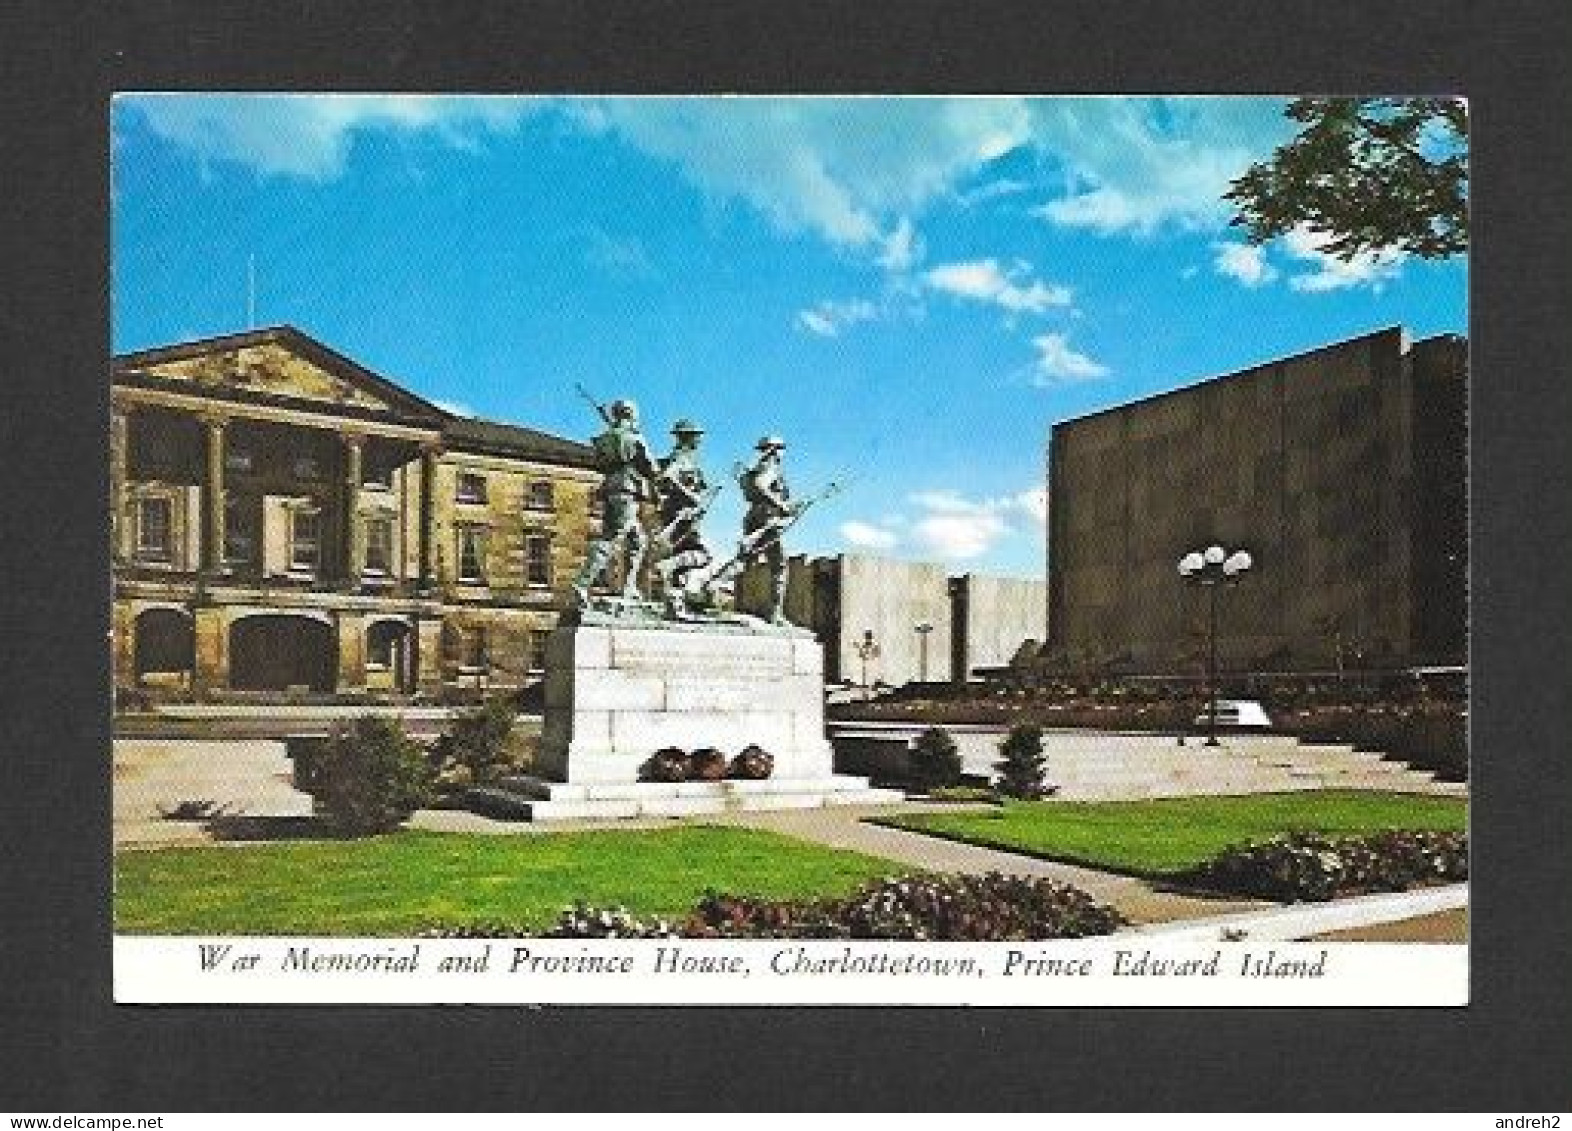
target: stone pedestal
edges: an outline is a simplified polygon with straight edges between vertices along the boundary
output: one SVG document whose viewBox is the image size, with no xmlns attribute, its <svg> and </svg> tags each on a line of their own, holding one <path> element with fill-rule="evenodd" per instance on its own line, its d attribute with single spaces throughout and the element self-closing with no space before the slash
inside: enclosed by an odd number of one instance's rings
<svg viewBox="0 0 1572 1131">
<path fill-rule="evenodd" d="M 545 714 L 535 776 L 513 779 L 476 800 L 497 813 L 533 819 L 703 813 L 738 808 L 799 808 L 833 804 L 883 803 L 902 799 L 897 792 L 869 789 L 866 778 L 836 777 L 824 723 L 823 650 L 812 634 L 802 629 L 758 624 L 648 622 L 631 619 L 560 627 L 551 634 L 546 659 Z M 752 743 L 774 756 L 773 776 L 765 782 L 731 781 L 669 784 L 639 781 L 641 767 L 662 747 L 676 747 L 688 752 L 711 746 L 731 759 Z"/>
</svg>

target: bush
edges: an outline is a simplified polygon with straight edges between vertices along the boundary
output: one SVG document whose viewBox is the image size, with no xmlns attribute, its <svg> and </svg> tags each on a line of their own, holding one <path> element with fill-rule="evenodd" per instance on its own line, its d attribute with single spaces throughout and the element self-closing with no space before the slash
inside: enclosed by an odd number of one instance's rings
<svg viewBox="0 0 1572 1131">
<path fill-rule="evenodd" d="M 431 774 L 427 758 L 421 747 L 405 733 L 398 719 L 367 715 L 336 731 L 315 753 L 308 789 L 324 817 L 334 828 L 347 835 L 366 835 L 393 830 L 431 798 Z"/>
<path fill-rule="evenodd" d="M 1126 922 L 1116 910 L 1099 903 L 1082 890 L 1041 878 L 992 874 L 982 875 L 904 876 L 875 881 L 840 900 L 770 901 L 708 893 L 683 931 L 712 937 L 837 938 L 925 941 L 988 941 L 1069 938 L 1112 933 Z"/>
<path fill-rule="evenodd" d="M 1040 798 L 1050 792 L 1045 785 L 1046 757 L 1044 750 L 1042 729 L 1036 725 L 1024 724 L 1013 727 L 1000 745 L 1001 760 L 994 765 L 999 775 L 996 784 L 997 791 L 1006 796 L 1021 799 Z"/>
<path fill-rule="evenodd" d="M 545 933 L 547 937 L 581 939 L 608 938 L 663 938 L 678 937 L 678 931 L 664 919 L 642 919 L 622 907 L 606 909 L 580 903 L 576 904 L 562 912 L 556 924 Z"/>
<path fill-rule="evenodd" d="M 963 766 L 954 738 L 944 729 L 933 727 L 922 732 L 914 742 L 908 756 L 912 784 L 923 791 L 957 785 L 962 778 Z"/>
<path fill-rule="evenodd" d="M 999 794 L 991 787 L 969 786 L 948 786 L 930 790 L 928 794 L 929 800 L 948 803 L 989 803 L 996 804 L 1000 802 Z"/>
<path fill-rule="evenodd" d="M 728 761 L 723 753 L 713 748 L 702 748 L 690 754 L 688 765 L 688 779 L 698 781 L 717 781 L 725 778 L 728 768 Z"/>
<path fill-rule="evenodd" d="M 518 711 L 510 698 L 492 697 L 477 706 L 454 713 L 450 731 L 438 742 L 435 750 L 439 780 L 447 784 L 464 786 L 492 784 L 515 767 L 516 752 L 510 740 Z"/>
<path fill-rule="evenodd" d="M 689 756 L 679 748 L 668 747 L 660 749 L 644 763 L 640 770 L 640 780 L 671 783 L 685 781 L 689 777 Z"/>
<path fill-rule="evenodd" d="M 769 778 L 773 771 L 773 756 L 755 744 L 750 744 L 733 759 L 728 770 L 728 777 L 745 780 L 764 780 Z"/>
<path fill-rule="evenodd" d="M 1459 832 L 1390 830 L 1366 836 L 1333 838 L 1319 833 L 1297 832 L 1263 842 L 1231 846 L 1186 877 L 1203 886 L 1286 902 L 1325 901 L 1339 895 L 1402 891 L 1425 885 L 1468 878 L 1467 835 Z"/>
</svg>

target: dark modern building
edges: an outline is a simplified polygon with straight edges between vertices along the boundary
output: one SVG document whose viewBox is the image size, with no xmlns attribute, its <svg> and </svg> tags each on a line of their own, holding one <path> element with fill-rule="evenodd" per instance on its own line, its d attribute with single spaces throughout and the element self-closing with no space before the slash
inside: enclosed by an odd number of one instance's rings
<svg viewBox="0 0 1572 1131">
<path fill-rule="evenodd" d="M 1174 672 L 1192 667 L 1206 640 L 1204 593 L 1182 585 L 1176 563 L 1185 552 L 1214 544 L 1250 550 L 1255 565 L 1237 588 L 1222 595 L 1218 650 L 1225 670 L 1297 670 L 1463 663 L 1465 651 L 1467 554 L 1466 475 L 1467 346 L 1464 338 L 1443 335 L 1416 342 L 1394 327 L 1054 425 L 1049 446 L 1049 651 L 1063 661 L 1106 664 L 1134 672 Z"/>
</svg>

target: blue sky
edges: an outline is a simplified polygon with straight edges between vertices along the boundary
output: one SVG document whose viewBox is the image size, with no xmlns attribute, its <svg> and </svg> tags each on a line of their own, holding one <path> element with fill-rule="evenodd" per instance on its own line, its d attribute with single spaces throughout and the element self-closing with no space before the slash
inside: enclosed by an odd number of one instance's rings
<svg viewBox="0 0 1572 1131">
<path fill-rule="evenodd" d="M 1292 135 L 1278 98 L 546 98 L 148 95 L 117 98 L 112 111 L 112 325 L 116 353 L 246 329 L 248 261 L 255 257 L 257 324 L 291 323 L 372 368 L 453 409 L 586 438 L 596 423 L 572 387 L 636 398 L 658 447 L 679 414 L 707 425 L 707 462 L 720 478 L 769 430 L 785 435 L 789 477 L 799 494 L 840 478 L 851 486 L 801 523 L 792 550 L 864 550 L 978 570 L 1040 576 L 1043 566 L 1043 441 L 1052 422 L 1396 323 L 1418 336 L 1466 330 L 1466 264 L 1374 255 L 1350 265 L 1326 258 L 1309 232 L 1250 249 L 1230 228 L 1221 192 L 1246 167 Z M 734 489 L 715 507 L 710 540 L 729 545 L 741 510 Z"/>
</svg>

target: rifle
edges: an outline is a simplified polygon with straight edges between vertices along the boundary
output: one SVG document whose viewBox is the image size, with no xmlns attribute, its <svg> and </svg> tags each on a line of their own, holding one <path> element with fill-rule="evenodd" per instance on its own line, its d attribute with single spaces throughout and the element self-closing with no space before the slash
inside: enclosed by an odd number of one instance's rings
<svg viewBox="0 0 1572 1131">
<path fill-rule="evenodd" d="M 608 410 L 587 391 L 582 384 L 575 382 L 575 389 L 594 409 L 603 422 L 609 426 L 614 422 Z"/>
<path fill-rule="evenodd" d="M 743 538 L 736 553 L 726 562 L 712 573 L 709 584 L 714 584 L 740 569 L 744 563 L 774 542 L 778 542 L 790 528 L 798 522 L 810 507 L 833 496 L 842 490 L 841 483 L 831 482 L 817 494 L 797 503 L 789 513 L 772 520 Z"/>
<path fill-rule="evenodd" d="M 693 503 L 682 508 L 653 538 L 657 542 L 668 543 L 672 534 L 678 527 L 687 522 L 698 522 L 709 510 L 722 489 L 719 484 L 711 488 Z"/>
</svg>

